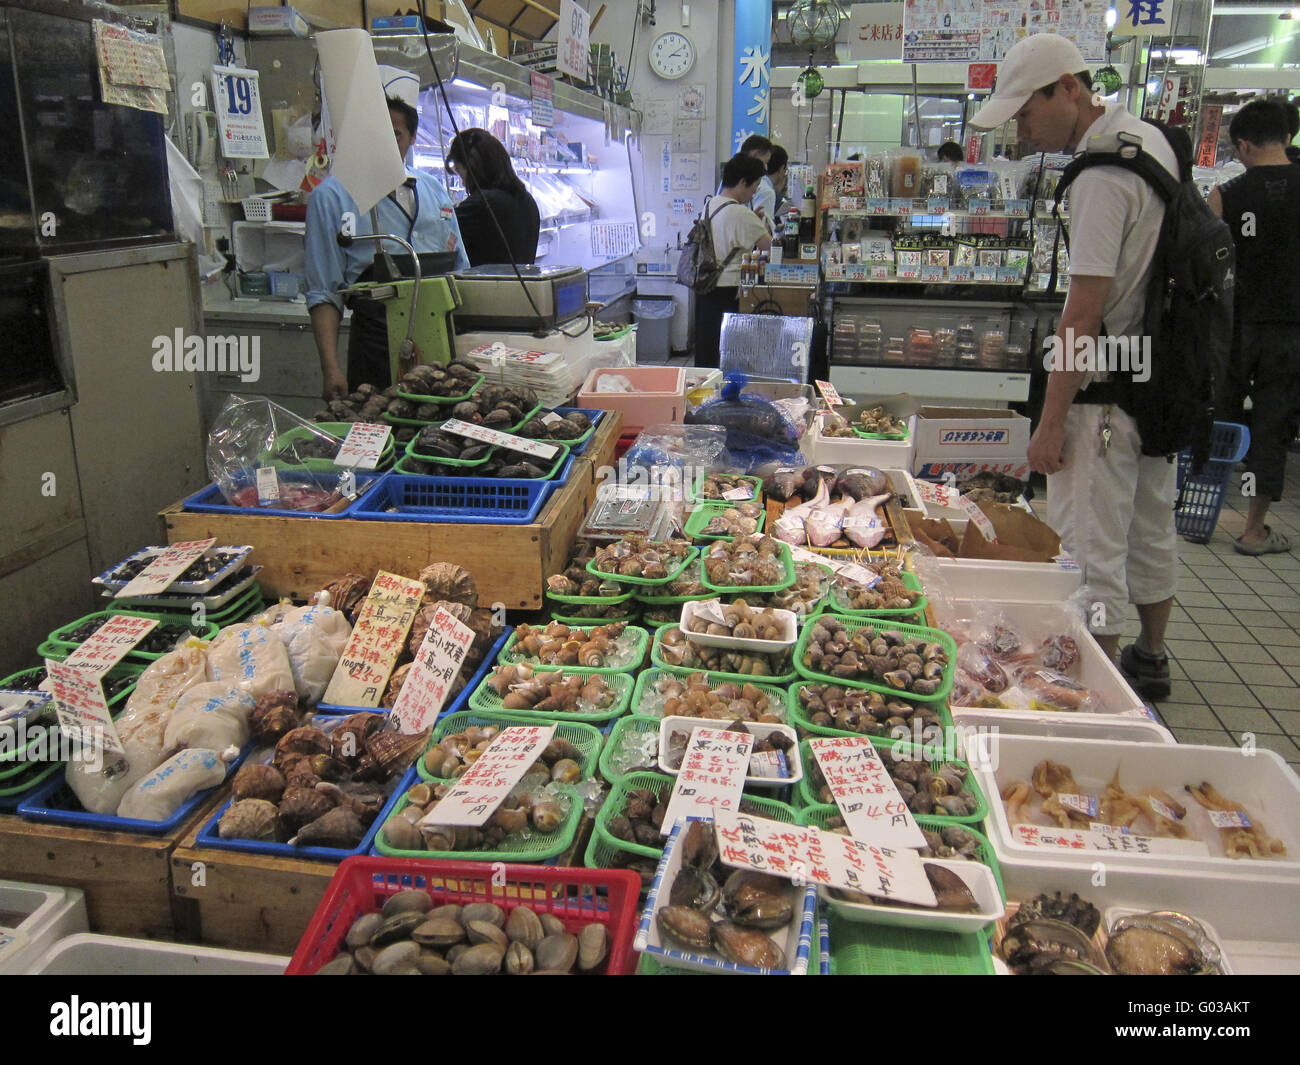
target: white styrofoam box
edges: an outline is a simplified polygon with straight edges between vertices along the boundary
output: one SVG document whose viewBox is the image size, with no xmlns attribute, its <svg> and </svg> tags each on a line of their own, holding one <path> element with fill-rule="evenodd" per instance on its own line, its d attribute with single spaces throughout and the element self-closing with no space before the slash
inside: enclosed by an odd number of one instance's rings
<svg viewBox="0 0 1300 1065">
<path fill-rule="evenodd" d="M 145 975 L 151 976 L 190 975 L 281 975 L 288 966 L 290 958 L 259 953 L 83 933 L 65 937 L 33 963 L 28 972 L 33 975 Z"/>
<path fill-rule="evenodd" d="M 916 416 L 908 418 L 909 433 L 906 439 L 897 441 L 825 436 L 822 432 L 822 420 L 815 417 L 812 428 L 804 435 L 800 448 L 810 464 L 851 464 L 893 469 L 898 468 L 912 470 L 916 432 Z"/>
<path fill-rule="evenodd" d="M 289 33 L 301 38 L 307 37 L 311 29 L 304 18 L 295 8 L 288 6 L 252 6 L 247 11 L 248 30 L 249 34 L 266 34 Z"/>
<path fill-rule="evenodd" d="M 937 558 L 937 562 L 946 593 L 955 598 L 982 600 L 993 599 L 1005 603 L 1059 603 L 1069 599 L 1083 585 L 1082 570 L 1072 559 L 1064 558 L 1056 562 L 1040 563 L 985 559 L 957 559 Z"/>
<path fill-rule="evenodd" d="M 1087 718 L 1098 717 L 1150 720 L 1145 713 L 1143 700 L 1134 692 L 1112 660 L 1104 653 L 1094 638 L 1077 618 L 1068 614 L 1059 604 L 1003 602 L 996 593 L 987 599 L 971 600 L 953 599 L 950 603 L 956 617 L 974 617 L 982 606 L 1001 607 L 1012 624 L 1030 630 L 1054 632 L 1064 614 L 1069 625 L 1063 634 L 1072 637 L 1079 645 L 1080 659 L 1077 680 L 1097 695 L 1105 711 L 1096 713 L 1081 710 L 1079 716 Z M 996 710 L 998 714 L 1014 715 L 1032 720 L 1042 715 L 1037 710 Z M 937 618 L 942 626 L 943 618 L 941 613 Z"/>
<path fill-rule="evenodd" d="M 789 777 L 765 777 L 750 774 L 746 776 L 744 786 L 751 787 L 777 788 L 798 783 L 804 777 L 798 746 L 798 733 L 790 726 L 778 723 L 756 722 L 746 722 L 745 727 L 756 741 L 776 733 L 782 733 L 791 743 L 785 753 Z M 674 731 L 684 731 L 688 736 L 695 728 L 702 727 L 725 731 L 728 723 L 721 720 L 668 715 L 662 718 L 660 724 L 658 758 L 659 771 L 675 776 L 679 774 L 681 768 L 669 768 L 667 754 L 671 736 Z"/>
<path fill-rule="evenodd" d="M 1166 868 L 1146 870 L 1106 863 L 1104 884 L 1099 885 L 1094 863 L 1036 860 L 998 857 L 1009 902 L 1026 902 L 1039 894 L 1076 893 L 1102 911 L 1114 905 L 1143 910 L 1172 909 L 1212 923 L 1220 937 L 1222 946 L 1236 974 L 1300 972 L 1300 936 L 1294 916 L 1300 911 L 1300 880 L 1206 874 L 1173 875 Z"/>
<path fill-rule="evenodd" d="M 1300 779 L 1275 752 L 1258 748 L 1248 757 L 1237 748 L 999 735 L 995 745 L 987 735 L 967 738 L 967 757 L 991 805 L 985 828 L 999 858 L 1022 862 L 1065 861 L 1088 866 L 1102 860 L 1107 868 L 1143 868 L 1196 876 L 1215 874 L 1246 879 L 1274 878 L 1300 882 Z M 1016 780 L 1031 781 L 1033 766 L 1046 759 L 1069 767 L 1082 793 L 1100 797 L 1118 769 L 1120 783 L 1130 795 L 1151 788 L 1161 789 L 1184 805 L 1189 839 L 1206 844 L 1209 853 L 1197 853 L 1192 849 L 1153 850 L 1145 855 L 1130 850 L 1066 849 L 1027 845 L 1013 834 L 1001 796 L 1003 788 Z M 1246 807 L 1250 817 L 1286 846 L 1286 855 L 1269 859 L 1229 858 L 1224 855 L 1219 830 L 1211 823 L 1207 811 L 1184 791 L 1186 785 L 1209 782 L 1224 796 Z"/>
<path fill-rule="evenodd" d="M 959 933 L 977 933 L 1004 915 L 1005 909 L 993 871 L 981 862 L 958 859 L 926 859 L 926 863 L 944 867 L 956 874 L 963 880 L 978 904 L 980 910 L 975 913 L 955 912 L 896 906 L 851 902 L 838 898 L 827 888 L 820 889 L 823 903 L 845 921 Z"/>
<path fill-rule="evenodd" d="M 952 706 L 950 710 L 957 726 L 972 729 L 996 730 L 1000 734 L 1057 738 L 1072 738 L 1172 744 L 1178 742 L 1169 730 L 1146 717 L 1103 714 L 1042 713 L 1031 711 L 1012 711 Z"/>
<path fill-rule="evenodd" d="M 1007 409 L 991 409 L 929 406 L 919 409 L 914 436 L 915 444 L 913 473 L 941 478 L 942 472 L 931 471 L 968 466 L 999 471 L 1009 466 L 1015 469 L 1024 466 L 1027 472 L 1014 475 L 1023 480 L 1028 477 L 1026 457 L 1030 434 L 1030 419 Z"/>
<path fill-rule="evenodd" d="M 74 933 L 87 931 L 88 921 L 84 893 L 76 888 L 0 881 L 0 914 L 20 914 L 22 919 L 12 923 L 12 938 L 6 942 L 7 933 L 0 931 L 0 974 L 20 974 L 58 940 Z M 12 919 L 0 919 L 1 924 Z"/>
<path fill-rule="evenodd" d="M 919 503 L 925 517 L 929 519 L 948 521 L 959 538 L 963 536 L 969 520 L 967 513 L 962 509 L 944 504 L 920 499 Z M 1033 509 L 1027 499 L 1022 494 L 1014 505 L 1027 512 L 1033 514 Z"/>
</svg>

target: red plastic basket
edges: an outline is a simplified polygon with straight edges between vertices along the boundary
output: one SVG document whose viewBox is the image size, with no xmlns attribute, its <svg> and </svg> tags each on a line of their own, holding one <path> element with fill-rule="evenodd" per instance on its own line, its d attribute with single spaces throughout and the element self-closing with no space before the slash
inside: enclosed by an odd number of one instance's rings
<svg viewBox="0 0 1300 1065">
<path fill-rule="evenodd" d="M 641 883 L 639 875 L 629 870 L 599 870 L 474 862 L 402 859 L 358 856 L 346 859 L 337 869 L 286 971 L 286 975 L 312 974 L 336 956 L 350 926 L 363 914 L 379 910 L 390 896 L 408 888 L 425 888 L 433 896 L 435 904 L 493 902 L 508 911 L 523 902 L 539 913 L 550 913 L 561 919 L 571 934 L 593 921 L 607 925 L 610 949 L 604 968 L 595 975 L 634 975 L 638 958 L 631 947 L 640 915 L 638 900 Z"/>
</svg>

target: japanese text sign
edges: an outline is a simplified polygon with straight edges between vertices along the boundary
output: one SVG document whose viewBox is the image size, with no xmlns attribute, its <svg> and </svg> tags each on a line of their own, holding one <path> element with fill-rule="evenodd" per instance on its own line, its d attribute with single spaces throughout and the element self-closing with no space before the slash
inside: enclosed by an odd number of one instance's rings
<svg viewBox="0 0 1300 1065">
<path fill-rule="evenodd" d="M 898 847 L 924 847 L 925 838 L 874 745 L 865 736 L 813 738 L 808 742 L 852 837 L 865 841 L 883 843 Z"/>
<path fill-rule="evenodd" d="M 1115 36 L 1167 36 L 1171 31 L 1175 0 L 1124 0 L 1114 5 L 1118 19 L 1113 31 Z"/>
<path fill-rule="evenodd" d="M 572 0 L 560 0 L 557 69 L 585 83 L 589 75 L 589 47 L 590 15 Z"/>
<path fill-rule="evenodd" d="M 444 608 L 438 607 L 391 712 L 391 719 L 398 731 L 410 734 L 420 733 L 434 723 L 443 708 L 449 691 L 460 671 L 464 659 L 474 640 L 474 632 Z"/>
<path fill-rule="evenodd" d="M 98 748 L 103 750 L 105 766 L 125 758 L 125 751 L 106 703 L 99 675 L 80 669 L 74 665 L 47 660 L 46 667 L 61 731 L 71 740 L 80 744 L 83 750 Z"/>
<path fill-rule="evenodd" d="M 216 543 L 215 537 L 206 540 L 179 542 L 171 545 L 154 559 L 134 578 L 116 593 L 116 597 L 159 595 L 172 585 L 192 564 L 207 553 Z"/>
<path fill-rule="evenodd" d="M 401 652 L 425 591 L 424 583 L 380 570 L 376 577 L 322 700 L 330 704 L 369 707 L 378 706 L 398 656 Z"/>
<path fill-rule="evenodd" d="M 466 771 L 420 823 L 428 825 L 481 826 L 488 820 L 551 741 L 556 725 L 514 726 L 502 730 L 485 751 Z"/>
<path fill-rule="evenodd" d="M 66 658 L 66 664 L 80 668 L 98 675 L 106 672 L 114 666 L 150 632 L 159 624 L 158 619 L 145 618 L 126 615 L 118 615 L 111 618 Z"/>
<path fill-rule="evenodd" d="M 554 458 L 559 449 L 554 445 L 509 434 L 456 419 L 449 419 L 443 423 L 442 430 L 486 443 L 505 447 L 512 451 L 536 456 L 542 459 Z"/>
<path fill-rule="evenodd" d="M 391 427 L 385 424 L 361 423 L 353 423 L 345 440 L 334 460 L 335 465 L 351 467 L 366 470 L 374 470 L 378 465 L 382 451 L 391 433 Z"/>
<path fill-rule="evenodd" d="M 1203 842 L 1192 840 L 1152 838 L 1131 834 L 1113 835 L 1097 831 L 1043 827 L 1021 823 L 1013 826 L 1013 841 L 1020 845 L 1044 850 L 1116 853 L 1144 855 L 1155 853 L 1208 854 L 1208 848 Z"/>
<path fill-rule="evenodd" d="M 729 732 L 701 726 L 692 730 L 661 828 L 662 835 L 670 834 L 673 825 L 689 816 L 708 816 L 712 810 L 737 810 L 749 766 L 753 737 L 747 733 Z"/>
</svg>

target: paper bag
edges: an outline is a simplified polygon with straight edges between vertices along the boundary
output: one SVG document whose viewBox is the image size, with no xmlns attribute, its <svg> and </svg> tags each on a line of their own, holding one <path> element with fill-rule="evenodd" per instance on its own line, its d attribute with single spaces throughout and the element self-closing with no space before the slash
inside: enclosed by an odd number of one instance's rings
<svg viewBox="0 0 1300 1065">
<path fill-rule="evenodd" d="M 1022 509 L 1005 504 L 984 501 L 977 504 L 992 522 L 997 538 L 997 543 L 986 541 L 974 522 L 968 524 L 958 552 L 958 557 L 1045 563 L 1051 563 L 1060 552 L 1060 536 L 1046 524 Z"/>
</svg>

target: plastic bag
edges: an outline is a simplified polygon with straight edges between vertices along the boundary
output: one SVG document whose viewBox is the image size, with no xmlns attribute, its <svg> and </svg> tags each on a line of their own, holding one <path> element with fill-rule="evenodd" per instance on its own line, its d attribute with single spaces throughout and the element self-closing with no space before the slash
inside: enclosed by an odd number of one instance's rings
<svg viewBox="0 0 1300 1065">
<path fill-rule="evenodd" d="M 195 747 L 223 750 L 229 747 L 239 748 L 248 742 L 250 735 L 249 717 L 257 701 L 245 691 L 223 682 L 209 682 L 192 687 L 181 697 L 165 728 L 163 747 L 169 751 Z"/>
<path fill-rule="evenodd" d="M 256 698 L 277 690 L 296 690 L 288 653 L 283 643 L 267 627 L 250 624 L 238 624 L 224 628 L 208 649 L 207 678 L 211 681 L 222 681 L 240 688 Z"/>
<path fill-rule="evenodd" d="M 226 775 L 226 765 L 215 750 L 203 748 L 191 748 L 179 752 L 135 784 L 124 796 L 117 810 L 118 816 L 151 821 L 166 821 L 189 799 L 200 791 L 222 783 Z"/>
<path fill-rule="evenodd" d="M 291 609 L 283 614 L 270 630 L 285 644 L 297 693 L 305 705 L 317 704 L 328 685 L 351 633 L 351 627 L 345 615 L 327 606 L 313 605 Z"/>
<path fill-rule="evenodd" d="M 353 474 L 349 468 L 333 466 L 332 460 L 341 441 L 304 419 L 264 397 L 232 396 L 220 411 L 209 434 L 206 456 L 208 473 L 231 505 L 243 507 L 271 506 L 279 509 L 321 511 L 340 501 Z M 267 469 L 274 471 L 275 489 L 264 498 L 259 491 L 258 470 Z"/>
<path fill-rule="evenodd" d="M 109 816 L 115 813 L 124 795 L 138 782 L 163 762 L 162 734 L 160 730 L 138 738 L 121 737 L 128 767 L 126 772 L 110 779 L 105 770 L 108 766 L 77 760 L 69 761 L 65 775 L 65 782 L 87 812 Z"/>
</svg>

